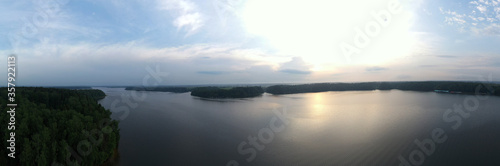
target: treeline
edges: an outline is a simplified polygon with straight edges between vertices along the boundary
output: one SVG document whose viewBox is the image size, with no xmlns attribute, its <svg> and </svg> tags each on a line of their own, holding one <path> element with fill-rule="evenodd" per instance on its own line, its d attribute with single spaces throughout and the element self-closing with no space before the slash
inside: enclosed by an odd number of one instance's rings
<svg viewBox="0 0 500 166">
<path fill-rule="evenodd" d="M 476 93 L 476 89 L 477 87 L 477 92 L 482 94 L 499 95 L 500 97 L 500 85 L 498 84 L 485 83 L 475 82 L 461 82 L 439 81 L 427 81 L 423 82 L 375 82 L 353 83 L 320 83 L 312 84 L 290 85 L 276 85 L 265 88 L 267 93 L 276 94 L 284 94 L 303 93 L 314 92 L 337 91 L 367 90 L 387 90 L 396 89 L 400 90 L 423 91 L 445 90 L 450 91 L 455 91 L 470 94 Z"/>
<path fill-rule="evenodd" d="M 183 93 L 188 92 L 191 90 L 185 87 L 126 87 L 125 90 L 129 90 L 144 91 L 155 91 L 166 92 L 179 93 Z"/>
<path fill-rule="evenodd" d="M 87 89 L 83 90 L 76 90 L 80 93 L 88 96 L 92 98 L 97 101 L 98 101 L 105 98 L 106 95 L 105 94 L 103 91 L 96 89 Z"/>
<path fill-rule="evenodd" d="M 255 97 L 263 94 L 264 93 L 264 89 L 262 87 L 258 86 L 253 86 L 251 87 L 243 87 L 225 88 L 225 89 L 217 87 L 200 87 L 192 89 L 191 94 L 193 96 L 208 98 L 242 98 Z"/>
<path fill-rule="evenodd" d="M 314 84 L 310 84 L 292 85 L 276 85 L 265 88 L 267 93 L 276 94 L 288 94 L 301 93 L 316 92 L 335 91 L 339 91 L 362 90 L 372 90 L 376 89 L 377 85 L 376 83 L 318 83 Z"/>
<path fill-rule="evenodd" d="M 46 88 L 51 88 L 66 89 L 73 89 L 71 90 L 80 89 L 92 89 L 92 87 L 86 86 L 50 86 L 52 87 L 48 87 Z"/>
<path fill-rule="evenodd" d="M 284 94 L 305 93 L 314 92 L 337 91 L 352 91 L 375 90 L 389 90 L 394 89 L 416 91 L 432 91 L 437 90 L 452 91 L 467 94 L 472 94 L 476 93 L 476 87 L 478 93 L 483 94 L 496 95 L 500 96 L 500 84 L 491 83 L 471 82 L 436 81 L 422 81 L 420 82 L 372 82 L 350 83 L 321 83 L 292 85 L 275 85 L 265 88 L 259 87 L 261 86 L 224 88 L 218 87 L 198 87 L 194 88 L 180 87 L 154 87 L 150 88 L 138 87 L 127 87 L 126 90 L 155 91 L 162 91 L 167 92 L 182 93 L 191 91 L 191 95 L 193 96 L 209 98 L 241 98 L 258 96 L 265 92 L 272 94 Z"/>
<path fill-rule="evenodd" d="M 15 90 L 15 101 L 18 105 L 15 111 L 15 130 L 8 130 L 7 125 L 12 116 L 6 113 L 10 108 L 6 108 L 7 100 L 7 89 L 0 91 L 0 106 L 3 113 L 0 114 L 1 133 L 0 150 L 0 165 L 98 165 L 105 163 L 108 159 L 115 155 L 115 149 L 117 149 L 120 137 L 118 126 L 118 122 L 110 119 L 111 112 L 103 108 L 96 100 L 103 97 L 104 93 L 99 90 L 76 90 L 49 88 L 27 87 L 17 87 Z M 6 155 L 11 151 L 5 148 L 9 146 L 5 140 L 10 140 L 10 132 L 15 132 L 15 158 L 11 158 Z"/>
</svg>

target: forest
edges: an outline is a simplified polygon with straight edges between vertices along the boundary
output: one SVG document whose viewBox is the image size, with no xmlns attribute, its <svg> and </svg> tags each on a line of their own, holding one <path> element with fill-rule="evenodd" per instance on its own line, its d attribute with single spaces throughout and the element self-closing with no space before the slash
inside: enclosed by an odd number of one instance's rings
<svg viewBox="0 0 500 166">
<path fill-rule="evenodd" d="M 80 93 L 90 97 L 96 101 L 98 101 L 105 98 L 106 95 L 105 94 L 103 91 L 96 89 L 86 89 L 84 90 L 76 90 Z"/>
<path fill-rule="evenodd" d="M 100 165 L 107 163 L 108 159 L 112 158 L 118 155 L 116 151 L 120 137 L 118 126 L 118 121 L 110 119 L 111 112 L 103 108 L 97 101 L 105 96 L 104 92 L 92 89 L 84 90 L 76 90 L 52 88 L 30 87 L 16 87 L 15 92 L 15 102 L 17 105 L 15 115 L 15 130 L 8 130 L 7 126 L 10 114 L 5 113 L 10 108 L 6 108 L 7 101 L 7 90 L 0 91 L 0 106 L 3 112 L 0 114 L 1 136 L 0 147 L 8 147 L 6 140 L 10 138 L 9 133 L 15 131 L 15 138 L 16 158 L 7 157 L 8 149 L 4 148 L 0 149 L 0 165 L 32 165 L 45 166 L 50 165 L 54 166 L 71 165 Z"/>
<path fill-rule="evenodd" d="M 475 82 L 462 82 L 440 81 L 426 81 L 424 82 L 374 82 L 352 83 L 318 83 L 312 84 L 290 85 L 276 85 L 267 87 L 266 90 L 267 93 L 276 94 L 283 94 L 304 93 L 313 92 L 336 91 L 369 90 L 388 90 L 395 89 L 399 90 L 420 91 L 429 91 L 440 90 L 455 91 L 460 92 L 466 94 L 475 94 L 477 88 L 477 92 L 481 94 L 497 95 L 500 96 L 500 85 L 498 84 L 485 83 Z"/>
<path fill-rule="evenodd" d="M 236 87 L 230 88 L 208 87 L 200 87 L 192 89 L 191 94 L 193 96 L 208 98 L 242 98 L 255 97 L 263 94 L 264 93 L 264 89 L 262 87 L 258 86 L 253 86 L 249 87 Z"/>
<path fill-rule="evenodd" d="M 491 83 L 471 82 L 441 81 L 421 81 L 419 82 L 370 82 L 348 83 L 316 83 L 308 84 L 286 85 L 274 85 L 266 87 L 255 86 L 241 87 L 218 87 L 214 86 L 202 87 L 156 87 L 152 88 L 136 87 L 127 87 L 126 90 L 151 91 L 158 91 L 180 93 L 191 92 L 192 97 L 193 96 L 208 98 L 242 98 L 258 96 L 265 92 L 276 95 L 283 94 L 305 93 L 314 92 L 337 91 L 353 91 L 376 90 L 390 90 L 392 89 L 414 91 L 433 91 L 437 90 L 450 91 L 466 94 L 475 94 L 475 93 L 500 96 L 500 84 Z"/>
</svg>

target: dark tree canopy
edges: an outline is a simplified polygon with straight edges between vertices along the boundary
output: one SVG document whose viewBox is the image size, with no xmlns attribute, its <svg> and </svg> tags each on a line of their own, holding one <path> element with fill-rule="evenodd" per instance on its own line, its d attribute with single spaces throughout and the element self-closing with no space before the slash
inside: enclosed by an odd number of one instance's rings
<svg viewBox="0 0 500 166">
<path fill-rule="evenodd" d="M 192 89 L 191 94 L 193 96 L 208 98 L 245 98 L 258 96 L 263 94 L 265 90 L 261 87 L 257 86 L 252 86 L 254 87 L 233 87 L 235 88 L 226 89 L 215 87 L 200 87 Z"/>
<path fill-rule="evenodd" d="M 86 95 L 92 98 L 97 101 L 102 99 L 106 96 L 104 92 L 100 90 L 96 89 L 86 89 L 84 90 L 78 90 L 79 93 Z"/>
<path fill-rule="evenodd" d="M 237 87 L 224 88 L 211 86 L 212 87 L 148 87 L 127 87 L 126 90 L 151 91 L 158 91 L 178 93 L 182 93 L 191 91 L 191 95 L 194 96 L 208 98 L 238 98 L 255 97 L 260 95 L 265 92 L 272 94 L 284 94 L 305 93 L 314 92 L 337 91 L 352 91 L 375 90 L 389 90 L 393 89 L 415 91 L 433 91 L 438 90 L 468 94 L 474 94 L 476 93 L 500 96 L 500 84 L 491 83 L 473 82 L 434 81 L 421 81 L 419 82 L 371 82 L 349 83 L 320 83 L 291 85 L 275 85 L 264 88 L 259 86 Z"/>
<path fill-rule="evenodd" d="M 265 88 L 267 93 L 276 94 L 284 94 L 303 93 L 314 92 L 337 91 L 365 90 L 387 90 L 396 89 L 400 90 L 423 91 L 430 91 L 439 90 L 454 91 L 468 94 L 472 94 L 476 93 L 476 88 L 478 93 L 494 95 L 500 95 L 500 85 L 496 84 L 473 82 L 460 82 L 438 81 L 428 81 L 424 82 L 376 82 L 354 83 L 320 83 L 312 84 L 290 85 L 276 85 Z"/>
<path fill-rule="evenodd" d="M 105 109 L 97 103 L 97 99 L 102 99 L 105 94 L 99 90 L 76 90 L 49 88 L 28 87 L 16 87 L 16 102 L 18 106 L 16 109 L 16 128 L 15 132 L 16 144 L 16 159 L 7 158 L 8 150 L 5 148 L 0 149 L 0 165 L 38 165 L 42 166 L 55 165 L 72 165 L 72 163 L 78 163 L 81 165 L 100 165 L 104 163 L 116 153 L 115 149 L 118 147 L 119 136 L 118 122 L 110 119 L 111 112 Z M 3 113 L 0 114 L 0 124 L 7 124 L 10 115 L 6 114 L 7 94 L 7 88 L 0 92 L 0 106 Z M 8 140 L 10 131 L 6 125 L 1 125 L 1 140 Z M 0 141 L 0 146 L 4 148 L 8 146 L 6 141 Z"/>
</svg>

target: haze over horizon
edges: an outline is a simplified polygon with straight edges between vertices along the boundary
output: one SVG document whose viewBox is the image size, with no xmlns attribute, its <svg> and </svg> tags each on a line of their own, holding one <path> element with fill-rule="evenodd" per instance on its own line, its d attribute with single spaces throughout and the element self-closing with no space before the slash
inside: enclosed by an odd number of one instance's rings
<svg viewBox="0 0 500 166">
<path fill-rule="evenodd" d="M 459 1 L 427 0 L 380 0 L 376 1 L 360 0 L 333 2 L 325 0 L 293 1 L 237 0 L 163 0 L 141 1 L 52 0 L 48 1 L 0 1 L 0 55 L 17 54 L 18 77 L 17 86 L 84 86 L 141 85 L 147 76 L 150 84 L 169 85 L 279 83 L 347 82 L 447 80 L 452 81 L 483 81 L 491 76 L 492 81 L 500 81 L 500 7 L 500 0 Z M 166 73 L 159 79 L 148 74 L 155 71 Z M 1 58 L 0 63 L 7 64 L 7 58 Z M 2 79 L 2 84 L 6 85 L 7 79 Z M 7 70 L 2 70 L 2 74 L 7 75 Z"/>
</svg>

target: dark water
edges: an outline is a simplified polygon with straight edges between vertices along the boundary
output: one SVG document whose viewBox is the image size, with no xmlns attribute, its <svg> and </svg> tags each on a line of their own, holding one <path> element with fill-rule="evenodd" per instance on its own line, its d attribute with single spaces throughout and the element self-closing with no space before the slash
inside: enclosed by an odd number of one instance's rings
<svg viewBox="0 0 500 166">
<path fill-rule="evenodd" d="M 99 103 L 112 111 L 114 119 L 120 119 L 121 138 L 119 148 L 121 165 L 152 165 L 266 165 L 406 165 L 452 165 L 500 165 L 500 97 L 479 98 L 471 95 L 461 95 L 400 91 L 366 91 L 332 92 L 297 94 L 276 96 L 265 94 L 261 97 L 246 99 L 208 100 L 193 97 L 188 93 L 178 94 L 163 92 L 133 92 L 144 99 L 131 96 L 133 91 L 116 88 L 101 88 L 108 96 Z M 415 142 L 421 143 L 420 148 Z M 467 107 L 463 108 L 465 100 Z"/>
</svg>

